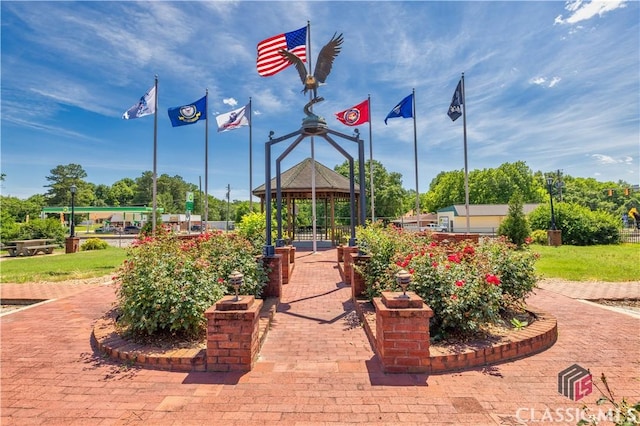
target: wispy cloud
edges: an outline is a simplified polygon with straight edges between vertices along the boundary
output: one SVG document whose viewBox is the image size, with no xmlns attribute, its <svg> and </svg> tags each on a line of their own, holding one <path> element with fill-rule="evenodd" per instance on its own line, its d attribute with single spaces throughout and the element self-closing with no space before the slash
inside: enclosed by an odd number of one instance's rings
<svg viewBox="0 0 640 426">
<path fill-rule="evenodd" d="M 619 157 L 615 158 L 611 156 L 602 154 L 593 154 L 590 156 L 597 160 L 598 164 L 625 164 L 629 165 L 633 163 L 633 157 L 627 156 Z"/>
<path fill-rule="evenodd" d="M 554 23 L 557 24 L 575 24 L 582 21 L 588 20 L 596 16 L 602 16 L 606 13 L 617 9 L 625 7 L 626 0 L 585 1 L 581 0 L 566 1 L 565 9 L 569 12 L 569 16 L 563 19 L 563 15 L 556 16 Z"/>
</svg>

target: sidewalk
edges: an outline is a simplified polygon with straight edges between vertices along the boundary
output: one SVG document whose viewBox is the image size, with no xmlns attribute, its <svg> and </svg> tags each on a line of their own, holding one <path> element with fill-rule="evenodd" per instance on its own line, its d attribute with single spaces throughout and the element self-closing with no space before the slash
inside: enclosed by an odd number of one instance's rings
<svg viewBox="0 0 640 426">
<path fill-rule="evenodd" d="M 350 288 L 341 282 L 334 249 L 315 253 L 298 251 L 292 281 L 284 287 L 280 307 L 254 370 L 248 373 L 180 373 L 141 369 L 106 359 L 93 352 L 89 338 L 93 323 L 115 303 L 114 287 L 109 281 L 57 288 L 55 284 L 23 285 L 2 284 L 2 297 L 46 298 L 53 294 L 56 300 L 0 317 L 1 344 L 0 425 L 170 425 L 355 424 L 396 424 L 515 425 L 546 417 L 542 424 L 574 424 L 578 421 L 561 423 L 557 413 L 575 416 L 584 401 L 596 410 L 597 390 L 577 403 L 557 393 L 557 373 L 575 363 L 590 370 L 596 378 L 604 371 L 616 396 L 635 402 L 640 400 L 640 319 L 581 302 L 561 293 L 568 287 L 544 282 L 528 302 L 558 318 L 559 341 L 549 350 L 528 358 L 481 369 L 441 375 L 383 375 L 350 303 Z M 639 296 L 637 284 L 605 284 L 615 293 Z M 593 294 L 603 283 L 582 283 L 580 293 Z"/>
</svg>

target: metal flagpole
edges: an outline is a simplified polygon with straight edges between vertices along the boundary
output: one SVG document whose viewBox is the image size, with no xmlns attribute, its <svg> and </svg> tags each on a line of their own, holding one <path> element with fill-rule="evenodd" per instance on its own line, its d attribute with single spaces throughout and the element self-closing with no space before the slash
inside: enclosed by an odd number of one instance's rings
<svg viewBox="0 0 640 426">
<path fill-rule="evenodd" d="M 204 217 L 205 223 L 204 230 L 208 230 L 208 167 L 208 125 L 209 121 L 208 104 L 208 87 L 205 94 L 205 198 Z M 201 225 L 201 232 L 203 228 Z"/>
<path fill-rule="evenodd" d="M 312 251 L 315 255 L 317 251 L 316 218 L 316 194 L 315 177 L 316 170 L 315 165 L 314 142 L 314 137 L 311 135 L 311 157 L 312 163 L 311 178 L 312 200 Z M 310 40 L 311 36 L 310 21 L 307 21 L 307 32 L 308 36 L 307 41 L 307 52 L 308 74 L 311 74 L 312 67 L 311 58 L 311 44 Z M 316 93 L 315 90 L 310 92 L 309 97 L 311 101 Z M 313 106 L 311 106 L 309 110 L 313 111 Z"/>
<path fill-rule="evenodd" d="M 414 130 L 414 150 L 415 172 L 416 196 L 416 214 L 418 230 L 420 230 L 420 209 L 418 183 L 419 182 L 418 175 L 418 169 L 417 146 L 417 138 L 415 106 L 415 89 L 413 89 L 412 94 L 412 106 L 413 110 L 412 111 Z"/>
<path fill-rule="evenodd" d="M 250 96 L 249 101 L 249 109 L 248 113 L 249 129 L 249 208 L 250 212 L 253 212 L 252 203 L 252 190 L 253 186 L 252 181 L 252 119 L 251 115 L 252 107 L 252 99 Z M 245 116 L 248 114 L 245 110 Z"/>
<path fill-rule="evenodd" d="M 155 235 L 156 225 L 157 194 L 157 127 L 158 105 L 158 77 L 159 76 L 155 75 L 155 95 L 154 106 L 155 110 L 154 115 L 154 133 L 153 150 L 153 154 L 152 199 L 152 234 Z"/>
<path fill-rule="evenodd" d="M 462 93 L 461 93 L 463 109 L 463 124 L 464 146 L 464 167 L 465 171 L 464 175 L 465 181 L 465 199 L 466 221 L 466 232 L 470 234 L 469 198 L 468 170 L 467 149 L 467 143 L 466 120 L 466 103 L 465 94 L 464 73 L 462 73 L 461 82 L 461 89 Z"/>
<path fill-rule="evenodd" d="M 372 223 L 375 222 L 375 214 L 374 193 L 373 160 L 372 137 L 372 126 L 370 116 L 371 107 L 370 98 L 370 93 L 368 96 L 368 107 L 369 115 L 368 119 L 369 123 L 369 137 L 370 141 L 369 145 L 370 153 L 370 187 L 371 209 L 371 217 Z"/>
</svg>

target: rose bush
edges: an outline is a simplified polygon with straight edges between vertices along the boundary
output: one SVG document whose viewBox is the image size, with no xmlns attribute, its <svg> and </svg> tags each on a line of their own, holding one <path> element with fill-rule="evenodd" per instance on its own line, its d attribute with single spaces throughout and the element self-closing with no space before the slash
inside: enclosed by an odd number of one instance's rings
<svg viewBox="0 0 640 426">
<path fill-rule="evenodd" d="M 359 228 L 357 233 L 360 250 L 371 256 L 371 261 L 363 266 L 361 272 L 365 277 L 366 295 L 371 298 L 379 296 L 381 291 L 399 291 L 395 275 L 403 268 L 413 275 L 409 290 L 415 291 L 434 312 L 430 327 L 432 335 L 438 340 L 451 334 L 466 335 L 476 332 L 482 325 L 494 322 L 499 319 L 501 310 L 519 308 L 535 286 L 536 278 L 534 269 L 535 255 L 526 246 L 519 250 L 503 238 L 484 238 L 477 244 L 469 241 L 458 243 L 439 243 L 432 241 L 429 234 L 419 234 L 407 232 L 391 227 L 385 228 L 379 224 L 365 229 Z"/>
<path fill-rule="evenodd" d="M 127 258 L 113 278 L 119 284 L 117 292 L 120 313 L 119 324 L 134 336 L 144 336 L 170 334 L 186 337 L 200 336 L 207 324 L 203 312 L 225 295 L 235 293 L 229 284 L 229 275 L 236 269 L 244 274 L 244 282 L 239 292 L 260 297 L 262 289 L 267 281 L 267 275 L 256 258 L 251 245 L 248 241 L 232 233 L 227 234 L 220 231 L 208 232 L 191 239 L 181 239 L 169 231 L 158 228 L 155 236 L 141 236 L 128 250 Z"/>
</svg>

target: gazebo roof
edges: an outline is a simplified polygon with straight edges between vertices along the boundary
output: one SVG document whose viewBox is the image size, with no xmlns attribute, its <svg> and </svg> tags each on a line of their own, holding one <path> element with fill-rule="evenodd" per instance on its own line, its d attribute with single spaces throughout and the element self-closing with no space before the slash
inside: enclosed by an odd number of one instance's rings
<svg viewBox="0 0 640 426">
<path fill-rule="evenodd" d="M 315 163 L 315 183 L 316 193 L 320 196 L 326 195 L 332 193 L 336 196 L 343 197 L 348 197 L 350 193 L 350 180 L 342 175 L 317 162 L 313 162 L 312 158 L 307 158 L 281 174 L 281 189 L 283 194 L 289 194 L 299 198 L 310 198 L 311 186 L 312 166 L 312 162 Z M 254 195 L 260 197 L 265 195 L 265 185 L 263 184 L 252 191 Z M 274 197 L 276 192 L 276 178 L 271 179 L 271 190 Z M 354 184 L 356 197 L 359 195 L 359 184 Z"/>
</svg>

